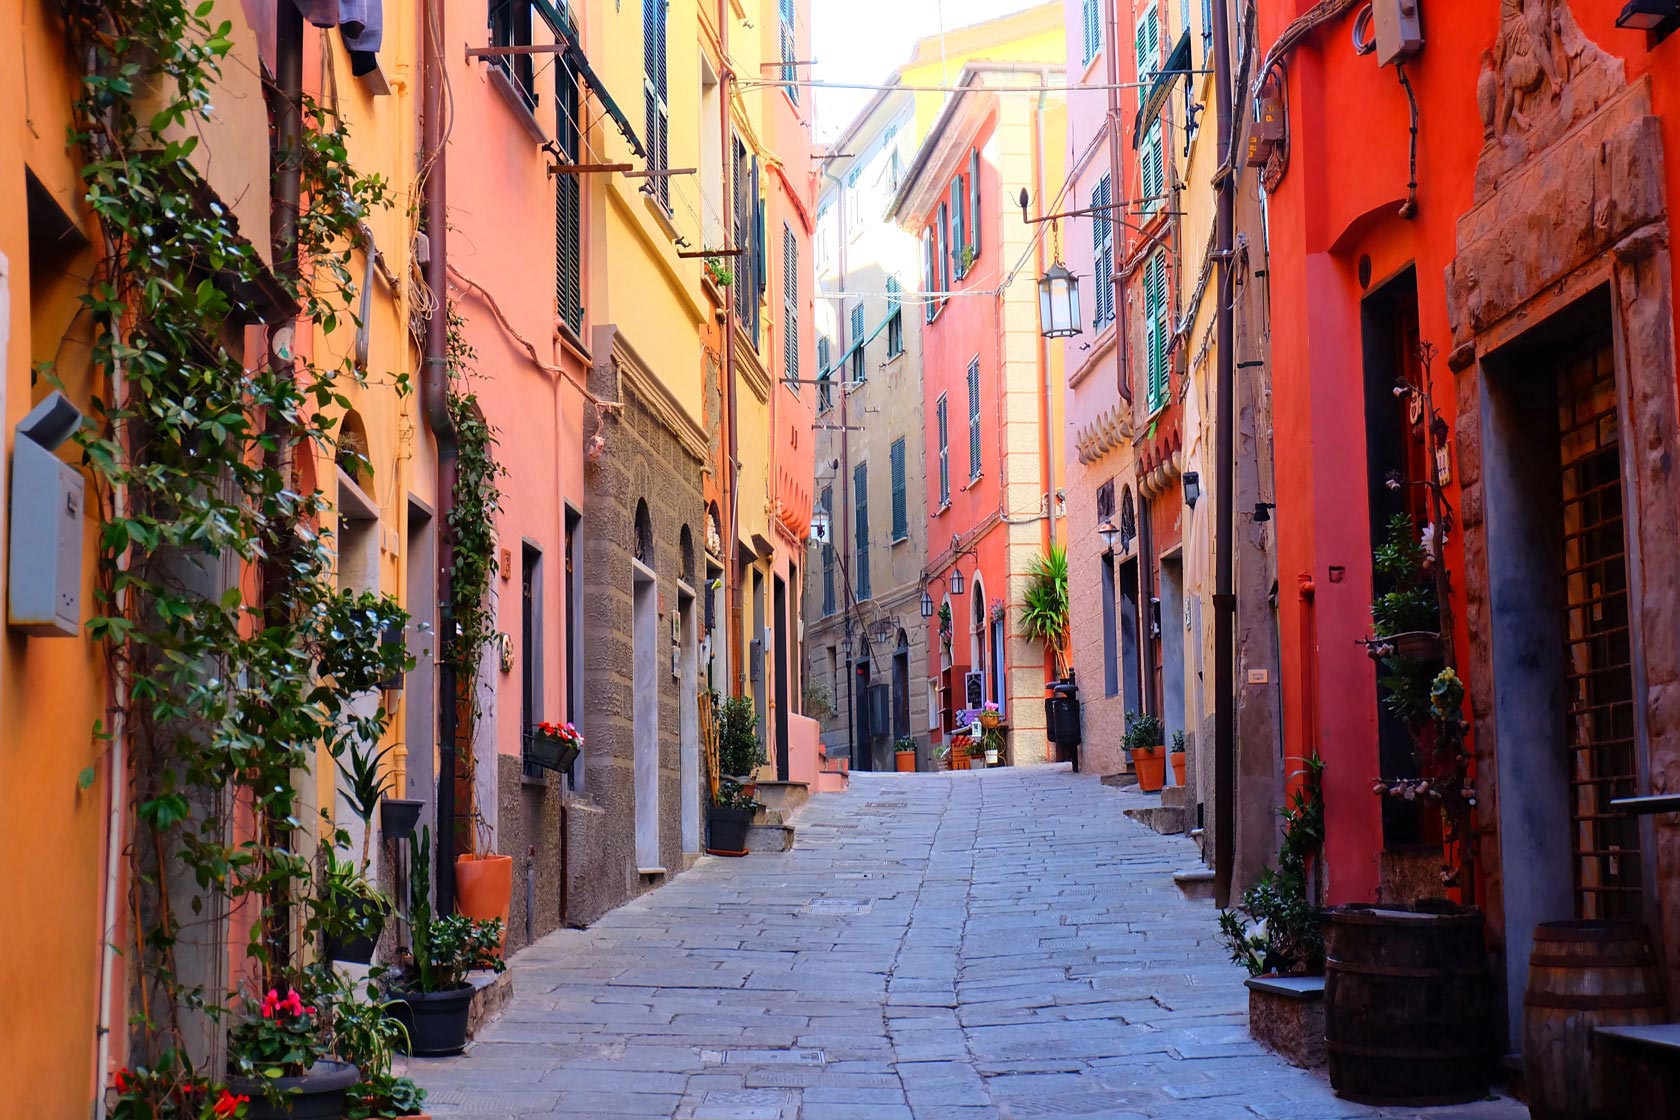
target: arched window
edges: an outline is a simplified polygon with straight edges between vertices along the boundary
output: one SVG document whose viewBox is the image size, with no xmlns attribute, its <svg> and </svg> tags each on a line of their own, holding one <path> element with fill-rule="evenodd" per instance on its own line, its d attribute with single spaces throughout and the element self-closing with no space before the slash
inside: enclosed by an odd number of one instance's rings
<svg viewBox="0 0 1680 1120">
<path fill-rule="evenodd" d="M 645 499 L 639 499 L 636 507 L 634 523 L 634 555 L 635 559 L 650 568 L 654 567 L 654 543 L 651 519 Z"/>
</svg>

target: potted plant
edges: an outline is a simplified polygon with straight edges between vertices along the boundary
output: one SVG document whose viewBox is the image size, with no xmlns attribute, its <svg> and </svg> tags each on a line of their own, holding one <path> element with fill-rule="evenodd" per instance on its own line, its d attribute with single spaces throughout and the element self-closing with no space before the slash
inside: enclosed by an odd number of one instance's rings
<svg viewBox="0 0 1680 1120">
<path fill-rule="evenodd" d="M 396 1076 L 387 1073 L 373 1078 L 365 1078 L 347 1093 L 345 1120 L 391 1120 L 395 1118 L 422 1118 L 426 1115 L 420 1110 L 428 1093 L 408 1077 Z"/>
<path fill-rule="evenodd" d="M 501 920 L 478 921 L 461 914 L 434 917 L 430 900 L 430 830 L 424 829 L 411 869 L 411 947 L 404 957 L 404 969 L 389 995 L 386 1011 L 403 1029 L 407 1053 L 423 1057 L 459 1053 L 465 1046 L 473 988 L 466 975 L 473 969 L 506 970 L 499 952 L 504 932 Z"/>
<path fill-rule="evenodd" d="M 1043 644 L 1051 652 L 1055 674 L 1063 680 L 1068 676 L 1067 647 L 1070 624 L 1069 570 L 1066 550 L 1059 546 L 1052 546 L 1047 552 L 1033 560 L 1028 571 L 1028 582 L 1020 609 L 1021 634 Z"/>
<path fill-rule="evenodd" d="M 720 777 L 732 778 L 747 788 L 749 794 L 753 793 L 753 775 L 765 760 L 765 753 L 758 736 L 756 710 L 751 696 L 724 697 L 717 706 L 718 716 L 717 724 Z"/>
<path fill-rule="evenodd" d="M 705 272 L 715 285 L 721 288 L 729 287 L 733 280 L 733 273 L 719 256 L 708 256 L 703 259 Z"/>
<path fill-rule="evenodd" d="M 1399 658 L 1426 666 L 1442 659 L 1440 616 L 1435 580 L 1426 570 L 1431 560 L 1431 530 L 1425 530 L 1424 540 L 1418 539 L 1412 516 L 1399 512 L 1389 520 L 1385 540 L 1373 553 L 1373 570 L 1387 585 L 1387 590 L 1374 597 L 1371 610 L 1374 636 L 1366 641 L 1368 653 L 1374 659 Z"/>
<path fill-rule="evenodd" d="M 411 837 L 425 804 L 423 800 L 395 798 L 387 796 L 380 801 L 381 831 L 384 839 L 392 840 Z"/>
<path fill-rule="evenodd" d="M 1126 728 L 1122 744 L 1129 753 L 1139 780 L 1139 790 L 1148 793 L 1159 792 L 1165 785 L 1164 728 L 1160 718 L 1150 714 L 1129 710 L 1126 715 Z"/>
<path fill-rule="evenodd" d="M 988 753 L 986 745 L 986 735 L 979 738 L 970 738 L 968 742 L 969 769 L 981 769 L 985 768 Z"/>
<path fill-rule="evenodd" d="M 361 848 L 358 862 L 340 861 L 330 847 L 326 849 L 322 897 L 328 903 L 323 912 L 323 952 L 326 958 L 368 964 L 392 907 L 389 900 L 369 882 L 367 876 L 371 861 L 372 820 L 388 787 L 389 778 L 381 772 L 381 763 L 394 747 L 376 750 L 360 741 L 353 741 L 335 764 L 343 782 L 339 793 L 362 825 Z"/>
<path fill-rule="evenodd" d="M 251 1120 L 341 1120 L 348 1090 L 361 1079 L 354 1064 L 329 1057 L 329 1026 L 313 1002 L 306 1001 L 294 987 L 283 991 L 272 987 L 258 1000 L 246 999 L 246 1017 L 231 1030 L 228 1042 L 231 1093 L 249 1097 L 246 1116 Z"/>
<path fill-rule="evenodd" d="M 563 773 L 569 771 L 580 753 L 584 738 L 571 722 L 556 723 L 544 722 L 539 724 L 532 730 L 527 751 L 527 759 L 538 766 Z"/>
<path fill-rule="evenodd" d="M 721 778 L 708 811 L 708 850 L 715 854 L 742 855 L 747 853 L 746 838 L 754 816 L 762 806 L 742 783 L 729 778 Z"/>
<path fill-rule="evenodd" d="M 155 1067 L 122 1068 L 116 1071 L 107 1103 L 110 1120 L 238 1120 L 249 1116 L 250 1095 L 232 1091 L 226 1084 L 213 1084 L 208 1079 L 179 1069 L 172 1055 L 168 1055 Z"/>
<path fill-rule="evenodd" d="M 1186 738 L 1184 730 L 1178 730 L 1173 733 L 1169 755 L 1173 773 L 1175 785 L 1182 787 L 1186 784 Z"/>
<path fill-rule="evenodd" d="M 362 1079 L 347 1091 L 345 1120 L 384 1120 L 421 1115 L 420 1109 L 427 1093 L 410 1079 L 392 1074 L 394 1054 L 406 1045 L 407 1037 L 402 1025 L 388 1015 L 383 1002 L 365 998 L 352 978 L 344 975 L 340 992 L 332 1006 L 335 1055 L 360 1069 Z M 385 970 L 377 969 L 367 991 L 377 992 L 377 979 Z"/>
<path fill-rule="evenodd" d="M 903 736 L 895 741 L 895 764 L 897 772 L 915 772 L 917 766 L 916 753 L 917 747 L 915 739 L 911 736 Z"/>
</svg>

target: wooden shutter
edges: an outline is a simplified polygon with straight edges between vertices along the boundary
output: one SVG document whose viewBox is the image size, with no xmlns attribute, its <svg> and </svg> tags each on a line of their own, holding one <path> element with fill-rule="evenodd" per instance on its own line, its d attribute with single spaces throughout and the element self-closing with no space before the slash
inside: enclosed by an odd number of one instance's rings
<svg viewBox="0 0 1680 1120">
<path fill-rule="evenodd" d="M 1161 122 L 1157 120 L 1149 129 L 1140 153 L 1140 190 L 1143 197 L 1143 208 L 1146 213 L 1152 213 L 1160 208 L 1165 200 L 1164 148 Z"/>
<path fill-rule="evenodd" d="M 797 68 L 794 64 L 797 58 L 797 41 L 795 32 L 793 0 L 780 0 L 780 41 L 782 68 L 782 80 L 791 83 L 796 82 L 798 78 Z M 789 84 L 783 87 L 789 98 L 796 104 L 798 103 L 798 85 Z"/>
<path fill-rule="evenodd" d="M 963 250 L 966 243 L 966 230 L 967 192 L 965 188 L 963 175 L 958 174 L 951 183 L 949 205 L 952 218 L 950 245 L 951 269 L 953 276 L 960 278 L 967 272 L 963 262 Z"/>
<path fill-rule="evenodd" d="M 980 397 L 979 374 L 979 362 L 977 358 L 971 361 L 967 371 L 967 382 L 969 405 L 969 462 L 971 479 L 979 478 L 981 471 Z"/>
<path fill-rule="evenodd" d="M 854 507 L 856 566 L 854 589 L 856 597 L 861 600 L 872 598 L 870 581 L 869 554 L 868 494 L 867 487 L 867 463 L 860 463 L 854 469 Z"/>
<path fill-rule="evenodd" d="M 1147 383 L 1146 406 L 1151 413 L 1166 404 L 1168 393 L 1168 345 L 1169 339 L 1166 318 L 1167 295 L 1166 260 L 1164 252 L 1159 252 L 1149 260 L 1145 270 L 1145 327 Z"/>
<path fill-rule="evenodd" d="M 817 341 L 818 376 L 828 373 L 831 367 L 831 341 L 826 337 L 819 337 Z"/>
<path fill-rule="evenodd" d="M 556 175 L 555 180 L 556 199 L 555 220 L 556 269 L 555 276 L 556 309 L 559 316 L 574 332 L 581 332 L 583 324 L 581 243 L 581 175 Z M 574 162 L 579 158 L 581 105 L 577 77 L 566 60 L 562 58 L 556 62 L 557 142 L 564 156 Z"/>
<path fill-rule="evenodd" d="M 1147 83 L 1152 80 L 1160 63 L 1159 8 L 1151 7 L 1137 23 L 1135 40 L 1137 72 L 1139 83 Z"/>
<path fill-rule="evenodd" d="M 822 546 L 823 613 L 826 617 L 836 612 L 836 595 L 834 561 L 834 528 L 832 515 L 833 505 L 833 493 L 832 486 L 824 486 L 821 499 L 821 507 L 829 519 L 828 542 Z"/>
<path fill-rule="evenodd" d="M 1083 53 L 1082 62 L 1087 65 L 1094 59 L 1101 49 L 1101 32 L 1098 0 L 1082 0 L 1083 40 Z"/>
<path fill-rule="evenodd" d="M 948 430 L 948 400 L 946 394 L 941 394 L 936 401 L 936 420 L 938 448 L 939 494 L 941 506 L 947 505 L 950 500 L 949 453 Z"/>
<path fill-rule="evenodd" d="M 922 232 L 922 257 L 923 275 L 922 279 L 924 299 L 924 321 L 931 322 L 935 316 L 935 303 L 929 294 L 936 290 L 934 263 L 934 233 L 930 226 Z"/>
<path fill-rule="evenodd" d="M 643 0 L 644 91 L 646 126 L 646 152 L 649 169 L 668 169 L 669 100 L 667 53 L 667 0 Z M 670 185 L 668 176 L 657 176 L 652 179 L 654 195 L 664 208 L 670 210 Z"/>
<path fill-rule="evenodd" d="M 1115 318 L 1113 273 L 1114 269 L 1113 223 L 1105 212 L 1093 216 L 1093 278 L 1095 290 L 1095 306 L 1094 325 L 1099 327 Z M 1092 193 L 1091 204 L 1093 209 L 1110 206 L 1112 202 L 1112 179 L 1105 173 L 1098 181 Z"/>
<path fill-rule="evenodd" d="M 901 437 L 892 443 L 890 451 L 893 529 L 893 537 L 895 541 L 905 540 L 908 536 L 907 495 L 906 490 L 906 452 L 905 439 Z"/>
<path fill-rule="evenodd" d="M 790 226 L 784 224 L 782 269 L 784 285 L 783 328 L 785 376 L 788 385 L 794 392 L 798 393 L 799 363 L 798 261 L 798 241 Z"/>
<path fill-rule="evenodd" d="M 952 273 L 951 260 L 950 212 L 948 203 L 942 202 L 938 212 L 938 226 L 939 252 L 937 260 L 939 271 L 939 287 L 941 304 L 947 298 L 945 294 L 950 290 Z"/>
<path fill-rule="evenodd" d="M 980 153 L 977 148 L 971 151 L 968 182 L 969 194 L 969 244 L 974 257 L 977 261 L 981 252 L 981 216 L 982 212 L 981 197 Z"/>
</svg>

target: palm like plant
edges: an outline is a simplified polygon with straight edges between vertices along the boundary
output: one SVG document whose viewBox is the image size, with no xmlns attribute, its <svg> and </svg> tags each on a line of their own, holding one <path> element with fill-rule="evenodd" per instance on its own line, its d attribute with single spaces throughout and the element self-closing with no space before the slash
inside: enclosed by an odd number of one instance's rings
<svg viewBox="0 0 1680 1120">
<path fill-rule="evenodd" d="M 1023 599 L 1020 618 L 1023 634 L 1045 644 L 1051 651 L 1058 676 L 1066 677 L 1066 651 L 1070 616 L 1068 563 L 1065 548 L 1054 545 L 1045 553 L 1034 559 L 1028 571 L 1029 582 Z"/>
</svg>

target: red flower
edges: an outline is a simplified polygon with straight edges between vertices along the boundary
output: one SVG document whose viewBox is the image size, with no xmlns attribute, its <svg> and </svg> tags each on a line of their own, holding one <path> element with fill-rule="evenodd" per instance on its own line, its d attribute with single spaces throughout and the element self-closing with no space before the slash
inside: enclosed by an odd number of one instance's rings
<svg viewBox="0 0 1680 1120">
<path fill-rule="evenodd" d="M 131 1074 L 127 1066 L 117 1070 L 114 1076 L 114 1083 L 116 1088 L 119 1093 L 126 1093 L 128 1089 L 127 1077 Z"/>
<path fill-rule="evenodd" d="M 224 1088 L 212 1109 L 214 1116 L 225 1119 L 236 1117 L 240 1110 L 241 1106 L 249 1102 L 249 1097 L 244 1095 L 235 1096 Z"/>
</svg>

